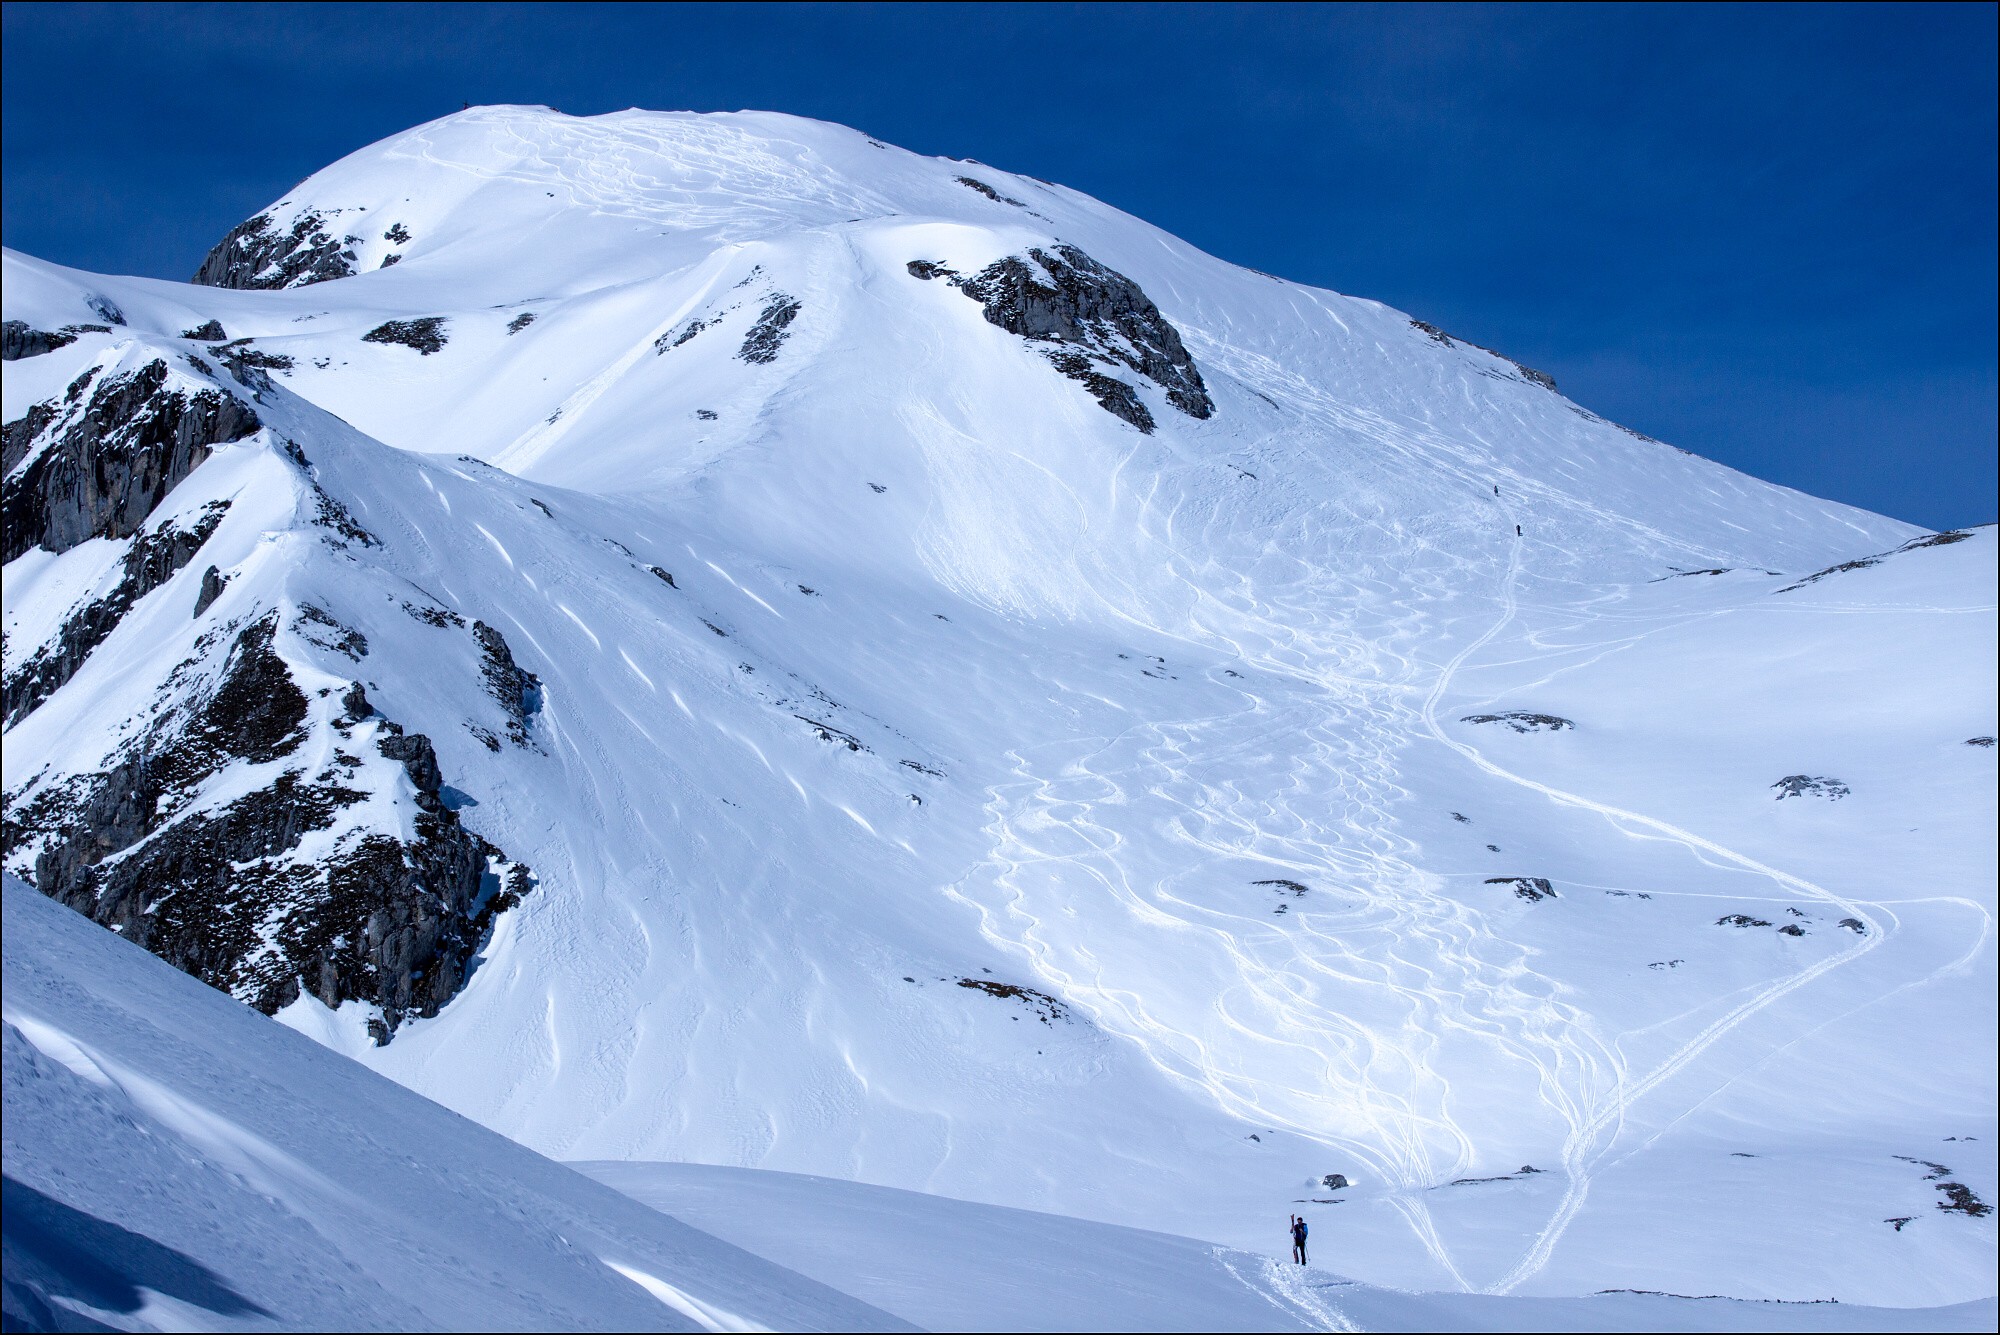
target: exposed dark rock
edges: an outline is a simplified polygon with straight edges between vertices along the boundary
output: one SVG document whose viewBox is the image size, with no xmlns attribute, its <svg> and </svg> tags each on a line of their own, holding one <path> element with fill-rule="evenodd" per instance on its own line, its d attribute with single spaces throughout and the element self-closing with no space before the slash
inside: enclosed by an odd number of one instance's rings
<svg viewBox="0 0 2000 1335">
<path fill-rule="evenodd" d="M 1860 919 L 1849 917 L 1840 920 L 1837 925 L 1842 928 L 1849 930 L 1858 935 L 1865 935 L 1867 930 L 1866 926 Z"/>
<path fill-rule="evenodd" d="M 1514 711 L 1500 714 L 1477 714 L 1465 717 L 1460 721 L 1476 724 L 1500 723 L 1521 734 L 1544 731 L 1573 730 L 1575 726 L 1572 720 L 1547 714 Z"/>
<path fill-rule="evenodd" d="M 206 982 L 269 1014 L 296 999 L 303 985 L 329 1007 L 357 999 L 380 1009 L 375 1036 L 385 1042 L 407 1014 L 431 1015 L 458 991 L 494 916 L 516 902 L 532 883 L 525 868 L 488 869 L 502 858 L 438 800 L 441 778 L 430 742 L 384 722 L 380 749 L 409 773 L 420 806 L 412 839 L 356 831 L 315 863 L 296 860 L 304 836 L 333 827 L 339 812 L 367 797 L 330 772 L 312 780 L 297 768 L 219 809 L 189 811 L 199 783 L 234 761 L 268 762 L 293 755 L 304 739 L 308 704 L 272 647 L 275 616 L 268 616 L 237 636 L 216 691 L 178 730 L 163 722 L 111 769 L 46 788 L 25 804 L 10 801 L 5 842 L 9 855 L 31 835 L 43 836 L 33 870 L 36 887 Z M 358 685 L 344 700 L 353 714 L 368 709 Z"/>
<path fill-rule="evenodd" d="M 385 269 L 393 266 L 399 263 L 403 257 L 400 254 L 392 253 L 384 256 L 377 269 Z"/>
<path fill-rule="evenodd" d="M 1730 568 L 1703 568 L 1701 569 L 1675 570 L 1666 575 L 1655 578 L 1648 582 L 1661 582 L 1676 578 L 1692 576 L 1718 576 L 1730 573 Z"/>
<path fill-rule="evenodd" d="M 1044 1024 L 1052 1024 L 1055 1020 L 1067 1018 L 1067 1007 L 1058 999 L 1036 990 L 985 979 L 959 978 L 956 984 L 960 987 L 979 991 L 997 998 L 1019 1000 L 1029 1007 Z"/>
<path fill-rule="evenodd" d="M 109 328 L 101 325 L 71 325 L 54 332 L 36 330 L 19 320 L 9 320 L 0 325 L 0 361 L 12 361 L 43 355 L 69 345 L 85 332 L 109 333 Z"/>
<path fill-rule="evenodd" d="M 1198 369 L 1177 332 L 1137 284 L 1074 247 L 1059 244 L 1052 252 L 1032 248 L 1026 259 L 1008 256 L 969 278 L 951 276 L 951 283 L 980 304 L 988 322 L 1027 340 L 1057 344 L 1043 354 L 1063 374 L 1082 383 L 1103 408 L 1148 434 L 1155 428 L 1152 416 L 1131 385 L 1099 370 L 1098 366 L 1130 368 L 1164 389 L 1169 404 L 1192 418 L 1205 421 L 1215 411 Z M 907 267 L 919 279 L 951 274 L 944 266 L 918 260 Z"/>
<path fill-rule="evenodd" d="M 298 215 L 288 233 L 277 232 L 270 214 L 260 214 L 233 228 L 210 252 L 191 280 L 198 284 L 236 289 L 265 290 L 297 287 L 349 276 L 357 271 L 356 257 L 345 241 L 336 241 L 326 229 L 326 219 L 316 211 L 307 210 Z"/>
<path fill-rule="evenodd" d="M 324 609 L 310 603 L 301 605 L 298 619 L 294 627 L 294 631 L 309 642 L 357 661 L 368 653 L 368 643 L 365 635 L 341 622 Z"/>
<path fill-rule="evenodd" d="M 813 728 L 820 740 L 845 745 L 850 751 L 861 752 L 872 751 L 855 735 L 806 716 L 794 714 L 793 716 Z"/>
<path fill-rule="evenodd" d="M 318 483 L 314 481 L 312 488 L 316 507 L 315 522 L 320 526 L 330 530 L 337 536 L 329 540 L 337 547 L 344 547 L 349 542 L 358 542 L 364 547 L 380 545 L 380 541 L 356 522 L 344 505 L 324 490 Z"/>
<path fill-rule="evenodd" d="M 86 299 L 86 306 L 100 318 L 114 326 L 125 326 L 127 322 L 120 308 L 108 298 L 100 294 L 91 296 Z"/>
<path fill-rule="evenodd" d="M 347 726 L 370 717 L 374 712 L 372 705 L 368 700 L 363 684 L 357 681 L 351 684 L 349 689 L 342 697 L 343 717 Z"/>
<path fill-rule="evenodd" d="M 1450 813 L 1455 822 L 1460 823 L 1472 823 L 1470 818 L 1461 813 L 1455 811 Z"/>
<path fill-rule="evenodd" d="M 402 608 L 414 618 L 437 628 L 462 627 L 467 623 L 457 614 L 441 608 L 416 605 L 405 601 Z"/>
<path fill-rule="evenodd" d="M 1444 347 L 1455 347 L 1462 343 L 1466 346 L 1473 347 L 1513 366 L 1521 379 L 1553 392 L 1557 390 L 1556 381 L 1551 377 L 1491 348 L 1454 337 L 1434 324 L 1411 318 L 1410 325 Z M 1620 427 L 1636 437 L 1640 434 Z"/>
<path fill-rule="evenodd" d="M 514 317 L 506 327 L 506 331 L 510 336 L 519 333 L 534 322 L 537 318 L 536 314 L 531 312 L 524 312 Z"/>
<path fill-rule="evenodd" d="M 402 222 L 395 222 L 382 235 L 382 239 L 398 245 L 406 244 L 412 239 L 411 234 Z"/>
<path fill-rule="evenodd" d="M 1301 898 L 1309 892 L 1309 887 L 1295 880 L 1280 878 L 1253 881 L 1254 886 L 1272 887 L 1295 898 Z"/>
<path fill-rule="evenodd" d="M 52 641 L 44 645 L 0 685 L 0 709 L 9 727 L 30 713 L 69 680 L 137 602 L 190 563 L 227 512 L 228 502 L 218 501 L 206 506 L 189 530 L 170 523 L 137 537 L 123 558 L 121 578 L 109 593 L 71 612 Z M 207 599 L 207 581 L 204 577 L 203 594 Z"/>
<path fill-rule="evenodd" d="M 1771 922 L 1745 914 L 1737 913 L 1718 918 L 1715 925 L 1727 925 L 1741 928 L 1768 927 L 1772 926 Z"/>
<path fill-rule="evenodd" d="M 1516 896 L 1530 903 L 1538 902 L 1543 899 L 1551 899 L 1559 897 L 1548 879 L 1536 877 L 1496 877 L 1486 879 L 1484 883 L 1490 885 L 1512 885 Z"/>
<path fill-rule="evenodd" d="M 508 735 L 516 744 L 525 747 L 533 745 L 527 731 L 528 720 L 541 708 L 541 685 L 538 675 L 526 671 L 517 665 L 501 632 L 481 621 L 474 620 L 472 632 L 482 651 L 482 674 L 488 691 L 501 705 L 508 715 Z"/>
<path fill-rule="evenodd" d="M 1323 1187 L 1329 1190 L 1338 1190 L 1347 1188 L 1351 1185 L 1349 1179 L 1343 1174 L 1334 1173 L 1323 1176 L 1321 1180 Z"/>
<path fill-rule="evenodd" d="M 718 321 L 718 317 L 710 320 L 692 318 L 675 330 L 671 330 L 657 338 L 654 343 L 656 354 L 662 354 L 671 349 L 685 344 Z M 777 344 L 773 344 L 772 351 L 774 357 Z M 782 342 L 782 334 L 777 341 Z"/>
<path fill-rule="evenodd" d="M 378 750 L 385 757 L 402 763 L 418 793 L 418 802 L 429 810 L 441 809 L 437 796 L 442 783 L 442 776 L 431 741 L 423 734 L 404 734 L 398 725 L 384 722 L 377 743 Z"/>
<path fill-rule="evenodd" d="M 1946 1196 L 1947 1200 L 1939 1202 L 1937 1208 L 1944 1212 L 1959 1212 L 1975 1218 L 1984 1217 L 1992 1212 L 1992 1207 L 1986 1204 L 1966 1185 L 1954 1181 L 1940 1182 L 1936 1189 Z"/>
<path fill-rule="evenodd" d="M 924 260 L 914 260 L 906 263 L 906 269 L 912 276 L 926 281 L 940 277 L 957 277 L 956 271 L 937 262 Z"/>
<path fill-rule="evenodd" d="M 678 588 L 671 573 L 658 566 L 647 566 L 649 571 L 672 588 Z"/>
<path fill-rule="evenodd" d="M 1021 201 L 1001 194 L 984 182 L 968 176 L 957 176 L 957 182 L 995 202 L 1022 208 L 1026 207 Z"/>
<path fill-rule="evenodd" d="M 715 411 L 708 409 L 697 409 L 695 415 L 698 420 L 711 421 L 717 420 L 718 415 Z"/>
<path fill-rule="evenodd" d="M 219 444 L 244 438 L 262 427 L 254 412 L 234 396 L 207 389 L 190 394 L 166 390 L 167 364 L 157 359 L 138 371 L 113 378 L 98 386 L 82 410 L 32 412 L 6 428 L 6 476 L 0 510 L 4 510 L 4 560 L 9 562 L 36 545 L 59 553 L 93 537 L 124 538 L 137 533 L 150 513 Z M 52 430 L 55 437 L 16 475 L 13 468 L 43 433 Z"/>
<path fill-rule="evenodd" d="M 1822 776 L 1801 775 L 1788 775 L 1771 786 L 1778 791 L 1777 801 L 1792 797 L 1813 796 L 1822 797 L 1830 800 L 1838 800 L 1850 794 L 1848 786 L 1835 779 Z"/>
<path fill-rule="evenodd" d="M 1891 1217 L 1882 1221 L 1893 1226 L 1896 1232 L 1900 1233 L 1907 1224 L 1914 1221 L 1914 1217 Z"/>
<path fill-rule="evenodd" d="M 247 338 L 214 350 L 216 357 L 239 383 L 251 383 L 245 373 L 246 367 L 262 371 L 288 371 L 294 368 L 294 359 L 288 355 L 269 353 L 251 347 Z M 270 388 L 267 379 L 257 388 Z"/>
<path fill-rule="evenodd" d="M 1777 591 L 1783 593 L 1794 591 L 1835 574 L 1874 567 L 1889 557 L 1918 549 L 1952 544 L 1964 541 L 1973 536 L 1969 531 L 1947 530 L 1914 538 L 1892 550 L 1836 564 L 1809 575 Z"/>
<path fill-rule="evenodd" d="M 801 311 L 801 302 L 785 294 L 779 292 L 773 296 L 748 333 L 737 355 L 743 361 L 762 364 L 774 361 L 782 344 L 788 336 L 787 329 Z M 697 331 L 691 325 L 690 332 L 677 341 L 683 341 Z"/>
<path fill-rule="evenodd" d="M 1795 924 L 1787 924 L 1777 929 L 1780 934 L 1796 937 L 1802 937 L 1806 934 L 1804 929 Z"/>
<path fill-rule="evenodd" d="M 1648 967 L 1653 970 L 1669 970 L 1676 969 L 1686 961 L 1678 958 L 1672 960 L 1653 962 Z"/>
<path fill-rule="evenodd" d="M 888 488 L 884 485 L 876 483 L 871 481 L 867 484 L 874 493 L 879 494 L 886 494 Z"/>
<path fill-rule="evenodd" d="M 199 326 L 181 331 L 180 337 L 187 340 L 218 343 L 226 341 L 228 336 L 218 320 L 210 319 Z"/>
<path fill-rule="evenodd" d="M 933 778 L 945 778 L 944 773 L 939 769 L 911 759 L 902 759 L 898 763 L 904 767 Z"/>
<path fill-rule="evenodd" d="M 409 346 L 425 356 L 441 351 L 448 342 L 446 317 L 428 316 L 407 320 L 385 322 L 361 337 L 363 342 Z"/>
<path fill-rule="evenodd" d="M 221 575 L 218 566 L 210 565 L 203 573 L 192 616 L 197 619 L 214 603 L 226 586 L 227 580 Z"/>
<path fill-rule="evenodd" d="M 1996 745 L 1996 738 L 1992 736 L 1980 736 L 1967 739 L 1964 744 L 1970 746 L 1990 749 Z"/>
</svg>

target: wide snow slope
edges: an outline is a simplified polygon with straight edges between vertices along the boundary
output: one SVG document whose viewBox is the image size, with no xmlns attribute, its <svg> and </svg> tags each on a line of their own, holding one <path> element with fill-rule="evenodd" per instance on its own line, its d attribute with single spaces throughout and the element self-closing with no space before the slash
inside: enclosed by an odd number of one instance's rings
<svg viewBox="0 0 2000 1335">
<path fill-rule="evenodd" d="M 1278 1250 L 1293 1209 L 1356 1278 L 1415 1287 L 1559 1294 L 1618 1288 L 1926 1306 L 1992 1294 L 1994 1219 L 1938 1210 L 1943 1180 L 1995 1200 L 1994 840 L 1994 721 L 1995 541 L 1990 529 L 1791 588 L 1798 578 L 1917 538 L 1909 526 L 1767 485 L 1600 421 L 1492 353 L 1431 337 L 1394 310 L 1233 268 L 1075 192 L 782 116 L 561 115 L 502 107 L 447 118 L 353 155 L 299 186 L 273 217 L 313 208 L 356 234 L 360 275 L 283 292 L 238 292 L 75 274 L 8 253 L 5 312 L 44 330 L 90 320 L 89 296 L 110 296 L 130 325 L 7 369 L 9 420 L 129 339 L 178 355 L 201 320 L 292 360 L 258 410 L 306 448 L 316 476 L 382 543 L 338 560 L 242 516 L 243 582 L 223 596 L 326 606 L 375 646 L 359 667 L 293 643 L 295 669 L 363 679 L 382 712 L 432 736 L 466 824 L 542 877 L 446 1012 L 370 1048 L 359 1012 L 297 1002 L 286 1020 L 486 1124 L 561 1157 L 692 1160 L 818 1173 Z M 1196 421 L 1135 380 L 1158 430 L 1141 435 L 916 260 L 967 272 L 1060 241 L 1135 280 L 1178 330 L 1216 406 Z M 6 790 L 42 769 L 95 769 L 121 720 L 182 655 L 192 566 L 69 683 L 7 734 Z M 501 628 L 544 690 L 530 745 L 489 752 L 470 734 L 459 649 L 396 605 L 425 599 Z M 9 655 L 23 625 L 102 575 L 90 545 L 8 566 Z M 799 305 L 771 362 L 739 355 L 755 322 L 787 298 Z M 361 341 L 384 321 L 442 318 L 440 350 Z M 1835 779 L 1849 795 L 1777 798 L 1787 776 Z M 1569 720 L 1559 732 L 1461 720 L 1520 711 Z M 1510 877 L 1548 879 L 1554 898 L 1517 896 Z"/>
<path fill-rule="evenodd" d="M 4 885 L 5 1035 L 6 1301 L 8 1329 L 212 1329 L 881 1329 L 899 1326 L 893 1317 L 660 1214 L 473 1124 L 271 1023 L 8 877 Z"/>
<path fill-rule="evenodd" d="M 1984 1330 L 1993 1326 L 1994 1299 L 1932 1309 L 1895 1309 L 1620 1293 L 1574 1298 L 1402 1293 L 1359 1284 L 1337 1275 L 1339 1257 L 1301 1269 L 1285 1259 L 1249 1254 L 1162 1234 L 802 1175 L 697 1165 L 613 1161 L 577 1164 L 578 1169 L 655 1207 L 798 1271 L 835 1285 L 928 1329 L 967 1331 L 1098 1330 L 1575 1330 Z"/>
</svg>

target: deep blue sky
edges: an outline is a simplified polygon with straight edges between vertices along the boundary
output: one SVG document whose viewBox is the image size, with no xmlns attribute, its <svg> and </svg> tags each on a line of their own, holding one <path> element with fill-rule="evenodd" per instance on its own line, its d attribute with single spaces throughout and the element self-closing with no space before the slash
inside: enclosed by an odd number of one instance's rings
<svg viewBox="0 0 2000 1335">
<path fill-rule="evenodd" d="M 626 108 L 773 109 L 843 122 L 920 152 L 967 156 L 1079 187 L 1238 263 L 1389 303 L 1553 373 L 1572 398 L 1614 419 L 1760 476 L 1937 528 L 1996 519 L 1996 8 L 1992 6 L 1000 6 L 6 6 L 4 10 L 4 228 L 6 245 L 80 268 L 184 278 L 226 229 L 341 154 L 468 102 L 544 102 L 578 114 Z"/>
</svg>

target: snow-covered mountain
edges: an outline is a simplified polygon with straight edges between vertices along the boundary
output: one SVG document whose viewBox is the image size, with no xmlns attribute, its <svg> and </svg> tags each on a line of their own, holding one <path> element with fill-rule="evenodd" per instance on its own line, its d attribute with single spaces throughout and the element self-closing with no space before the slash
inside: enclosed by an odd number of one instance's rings
<svg viewBox="0 0 2000 1335">
<path fill-rule="evenodd" d="M 1616 1288 L 1923 1306 L 1990 1296 L 1995 1246 L 1995 533 L 1932 533 L 1768 485 L 1601 420 L 1532 370 L 1380 305 L 1234 268 L 1072 190 L 792 118 L 478 109 L 424 126 L 337 162 L 223 240 L 190 285 L 85 274 L 6 253 L 5 865 L 42 890 L 377 1071 L 549 1156 L 786 1169 L 1277 1250 L 1289 1212 L 1311 1219 L 1324 1266 L 1382 1285 L 1556 1295 Z"/>
</svg>

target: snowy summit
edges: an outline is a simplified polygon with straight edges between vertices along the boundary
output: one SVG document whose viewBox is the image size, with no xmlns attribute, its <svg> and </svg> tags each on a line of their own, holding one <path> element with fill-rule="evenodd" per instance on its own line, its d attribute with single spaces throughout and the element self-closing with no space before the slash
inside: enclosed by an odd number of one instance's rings
<svg viewBox="0 0 2000 1335">
<path fill-rule="evenodd" d="M 1071 189 L 793 117 L 492 108 L 447 117 L 349 155 L 226 235 L 187 284 L 89 274 L 6 252 L 4 417 L 7 1319 L 10 1328 L 512 1325 L 697 1328 L 1992 1328 L 1996 1231 L 1996 532 L 1931 532 L 1762 482 L 1598 417 L 1540 372 L 1397 310 L 1232 266 Z M 1291 1263 L 1290 1217 L 1308 1222 L 1310 1265 Z"/>
</svg>

